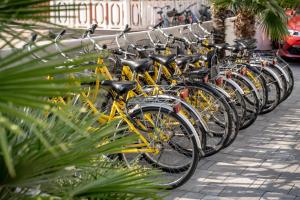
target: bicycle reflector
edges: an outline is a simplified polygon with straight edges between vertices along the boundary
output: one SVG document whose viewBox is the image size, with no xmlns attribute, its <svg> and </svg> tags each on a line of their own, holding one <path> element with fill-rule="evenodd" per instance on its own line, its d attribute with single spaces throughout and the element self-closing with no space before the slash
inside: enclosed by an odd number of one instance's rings
<svg viewBox="0 0 300 200">
<path fill-rule="evenodd" d="M 179 113 L 181 109 L 181 104 L 182 103 L 178 102 L 176 103 L 175 103 L 173 107 L 173 111 L 176 113 Z"/>
<path fill-rule="evenodd" d="M 245 74 L 246 76 L 247 71 L 248 71 L 246 67 L 244 67 L 240 70 L 240 74 L 244 76 Z"/>
<path fill-rule="evenodd" d="M 207 74 L 203 79 L 204 84 L 205 83 L 208 83 L 209 81 L 209 76 Z"/>
<path fill-rule="evenodd" d="M 218 77 L 215 81 L 216 85 L 218 86 L 222 86 L 223 84 L 223 77 Z"/>
<path fill-rule="evenodd" d="M 226 77 L 227 79 L 231 79 L 232 77 L 232 72 L 233 71 L 229 70 L 226 72 Z"/>
<path fill-rule="evenodd" d="M 182 99 L 186 99 L 189 95 L 189 91 L 188 88 L 186 88 L 181 91 L 180 92 L 180 96 Z"/>
<path fill-rule="evenodd" d="M 272 64 L 275 65 L 277 64 L 277 59 L 276 58 L 272 60 Z"/>
<path fill-rule="evenodd" d="M 262 61 L 261 62 L 262 67 L 266 67 L 268 64 L 268 62 L 264 60 Z"/>
</svg>

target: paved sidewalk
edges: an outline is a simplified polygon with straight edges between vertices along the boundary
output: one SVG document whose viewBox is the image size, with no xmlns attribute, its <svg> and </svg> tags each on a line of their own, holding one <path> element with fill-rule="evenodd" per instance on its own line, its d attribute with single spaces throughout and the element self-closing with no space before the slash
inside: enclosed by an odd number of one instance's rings
<svg viewBox="0 0 300 200">
<path fill-rule="evenodd" d="M 198 169 L 192 179 L 182 187 L 170 192 L 170 196 L 165 199 L 188 200 L 200 199 L 207 200 L 225 199 L 232 200 L 238 199 L 249 200 L 275 200 L 279 199 L 288 200 L 300 200 L 300 64 L 293 63 L 293 68 L 295 79 L 295 88 L 293 94 L 284 102 L 277 107 L 273 112 L 259 117 L 257 121 L 250 127 L 245 130 L 241 131 L 237 139 L 230 147 L 211 157 L 201 160 L 199 164 Z"/>
</svg>

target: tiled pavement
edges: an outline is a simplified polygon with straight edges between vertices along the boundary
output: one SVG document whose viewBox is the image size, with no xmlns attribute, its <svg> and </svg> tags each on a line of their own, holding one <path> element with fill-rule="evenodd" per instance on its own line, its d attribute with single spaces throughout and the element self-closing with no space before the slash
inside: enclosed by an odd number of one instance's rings
<svg viewBox="0 0 300 200">
<path fill-rule="evenodd" d="M 279 199 L 288 200 L 300 200 L 300 63 L 293 63 L 293 69 L 295 77 L 295 88 L 293 94 L 284 102 L 277 107 L 273 112 L 259 117 L 255 124 L 245 130 L 241 131 L 237 139 L 230 147 L 211 157 L 201 160 L 195 174 L 191 180 L 183 186 L 171 192 L 167 200 L 194 200 L 198 199 L 209 200 L 234 200 L 238 199 L 249 200 L 275 200 Z"/>
</svg>

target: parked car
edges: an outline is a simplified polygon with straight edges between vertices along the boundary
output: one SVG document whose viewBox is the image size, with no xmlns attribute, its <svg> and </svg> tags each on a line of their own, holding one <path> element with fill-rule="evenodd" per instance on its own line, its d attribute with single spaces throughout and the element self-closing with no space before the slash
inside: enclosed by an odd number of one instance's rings
<svg viewBox="0 0 300 200">
<path fill-rule="evenodd" d="M 278 52 L 280 56 L 288 58 L 299 58 L 300 60 L 300 9 L 298 9 L 297 12 L 289 10 L 287 13 L 287 14 L 289 17 L 288 24 L 289 34 L 284 40 L 282 44 L 281 44 Z"/>
</svg>

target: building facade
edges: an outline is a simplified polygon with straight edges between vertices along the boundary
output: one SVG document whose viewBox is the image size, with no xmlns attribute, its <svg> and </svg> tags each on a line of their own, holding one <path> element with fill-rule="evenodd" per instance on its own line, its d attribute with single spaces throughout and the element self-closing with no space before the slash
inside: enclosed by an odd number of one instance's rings
<svg viewBox="0 0 300 200">
<path fill-rule="evenodd" d="M 161 6 L 170 5 L 171 9 L 175 8 L 179 11 L 184 10 L 189 4 L 198 3 L 191 8 L 196 14 L 201 4 L 208 4 L 208 0 L 51 0 L 49 4 L 57 6 L 57 10 L 52 14 L 58 17 L 52 19 L 52 23 L 63 25 L 72 28 L 85 28 L 94 23 L 98 24 L 99 29 L 106 30 L 121 30 L 128 23 L 132 29 L 139 30 L 144 29 L 156 23 L 159 16 L 154 8 L 156 6 L 163 7 Z"/>
</svg>

